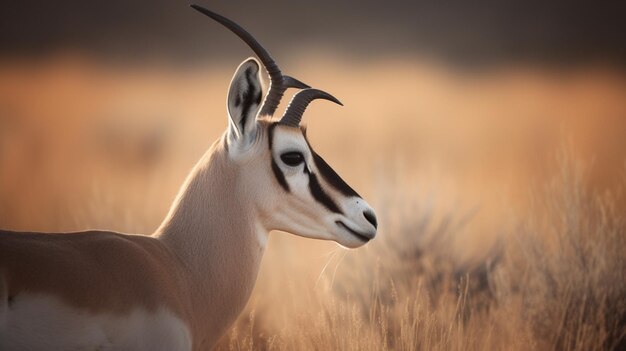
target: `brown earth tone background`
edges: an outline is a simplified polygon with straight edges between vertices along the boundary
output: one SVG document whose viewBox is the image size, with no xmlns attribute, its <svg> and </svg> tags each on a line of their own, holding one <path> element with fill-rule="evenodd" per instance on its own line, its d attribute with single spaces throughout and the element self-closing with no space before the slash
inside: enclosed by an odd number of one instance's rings
<svg viewBox="0 0 626 351">
<path fill-rule="evenodd" d="M 220 347 L 224 349 L 352 349 L 359 350 L 468 349 L 615 350 L 625 347 L 626 309 L 626 238 L 624 183 L 626 172 L 626 95 L 624 13 L 620 7 L 501 2 L 496 5 L 444 5 L 426 2 L 319 2 L 308 6 L 280 0 L 267 9 L 258 1 L 201 3 L 241 23 L 272 51 L 283 70 L 342 99 L 343 109 L 323 102 L 312 104 L 304 118 L 313 147 L 378 210 L 380 236 L 362 249 L 347 251 L 335 245 L 273 232 L 254 295 L 242 316 Z M 99 228 L 146 234 L 157 228 L 190 168 L 227 126 L 225 101 L 229 81 L 238 64 L 252 53 L 232 34 L 177 1 L 87 3 L 77 1 L 4 3 L 0 12 L 0 228 L 17 230 L 66 231 Z"/>
</svg>

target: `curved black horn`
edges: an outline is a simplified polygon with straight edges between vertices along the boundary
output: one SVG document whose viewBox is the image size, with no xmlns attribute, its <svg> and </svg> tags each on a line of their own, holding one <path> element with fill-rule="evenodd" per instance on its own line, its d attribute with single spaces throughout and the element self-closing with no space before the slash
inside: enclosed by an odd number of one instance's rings
<svg viewBox="0 0 626 351">
<path fill-rule="evenodd" d="M 295 94 L 285 112 L 279 123 L 285 125 L 295 127 L 299 126 L 303 114 L 310 103 L 316 99 L 323 99 L 331 101 L 343 106 L 343 105 L 338 99 L 323 91 L 316 89 L 305 89 Z"/>
<path fill-rule="evenodd" d="M 273 115 L 286 89 L 291 87 L 294 88 L 304 89 L 309 88 L 309 86 L 289 76 L 283 76 L 278 66 L 265 49 L 252 35 L 240 26 L 231 20 L 198 5 L 193 4 L 189 6 L 218 22 L 230 30 L 245 42 L 255 53 L 261 61 L 270 76 L 270 87 L 263 104 L 260 115 Z"/>
</svg>

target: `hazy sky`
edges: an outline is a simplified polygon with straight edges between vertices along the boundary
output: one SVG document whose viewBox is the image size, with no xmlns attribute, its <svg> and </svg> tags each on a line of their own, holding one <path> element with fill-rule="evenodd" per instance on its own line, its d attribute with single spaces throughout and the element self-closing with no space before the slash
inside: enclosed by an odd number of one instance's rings
<svg viewBox="0 0 626 351">
<path fill-rule="evenodd" d="M 605 59 L 626 63 L 626 7 L 616 2 L 610 6 L 591 3 L 529 1 L 449 4 L 439 1 L 351 1 L 321 0 L 310 2 L 281 0 L 264 2 L 258 1 L 197 1 L 203 5 L 237 21 L 252 32 L 275 52 L 312 43 L 322 44 L 345 54 L 373 55 L 420 52 L 432 53 L 451 60 L 496 60 L 507 59 L 569 61 Z M 134 58 L 149 55 L 160 55 L 185 60 L 228 52 L 239 48 L 239 43 L 227 32 L 189 8 L 187 1 L 161 0 L 110 0 L 104 1 L 59 0 L 55 1 L 10 1 L 0 5 L 0 55 L 33 55 L 49 53 L 62 47 L 83 50 L 97 55 Z"/>
</svg>

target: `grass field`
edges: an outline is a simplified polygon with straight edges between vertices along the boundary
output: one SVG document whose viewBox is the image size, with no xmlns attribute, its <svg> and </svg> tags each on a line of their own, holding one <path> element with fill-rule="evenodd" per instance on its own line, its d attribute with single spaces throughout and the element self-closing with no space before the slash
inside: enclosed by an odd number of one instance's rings
<svg viewBox="0 0 626 351">
<path fill-rule="evenodd" d="M 311 52 L 280 63 L 299 78 L 342 99 L 343 109 L 323 102 L 313 104 L 305 117 L 312 146 L 376 209 L 381 228 L 376 240 L 358 250 L 345 250 L 332 243 L 314 241 L 273 232 L 253 297 L 232 330 L 222 339 L 219 349 L 344 350 L 615 350 L 626 348 L 626 195 L 626 75 L 600 65 L 563 69 L 506 65 L 478 71 L 463 71 L 415 57 L 355 61 Z M 149 234 L 158 226 L 191 166 L 226 127 L 225 101 L 228 84 L 238 62 L 188 67 L 157 63 L 141 66 L 112 65 L 69 53 L 41 60 L 0 62 L 0 228 L 19 230 L 64 231 L 98 228 Z"/>
</svg>

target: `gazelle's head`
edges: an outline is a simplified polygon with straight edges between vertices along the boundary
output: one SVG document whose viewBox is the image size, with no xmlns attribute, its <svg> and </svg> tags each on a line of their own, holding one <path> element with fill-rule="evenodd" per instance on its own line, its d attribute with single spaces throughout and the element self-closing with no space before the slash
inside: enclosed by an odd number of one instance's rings
<svg viewBox="0 0 626 351">
<path fill-rule="evenodd" d="M 247 43 L 257 55 L 270 76 L 271 81 L 270 88 L 263 101 L 262 96 L 261 70 L 259 62 L 253 58 L 248 59 L 239 66 L 231 82 L 228 95 L 229 128 L 226 133 L 225 142 L 229 160 L 237 170 L 238 178 L 237 182 L 238 188 L 253 203 L 263 226 L 268 230 L 280 230 L 306 237 L 335 241 L 344 246 L 352 248 L 360 246 L 374 238 L 377 228 L 377 220 L 373 210 L 312 148 L 306 136 L 306 131 L 300 124 L 302 116 L 309 103 L 316 99 L 324 99 L 341 104 L 336 98 L 320 90 L 314 89 L 293 78 L 283 75 L 266 50 L 245 30 L 230 20 L 196 5 L 191 6 L 227 27 Z M 304 89 L 295 94 L 284 114 L 279 120 L 273 120 L 272 117 L 287 87 Z"/>
</svg>

